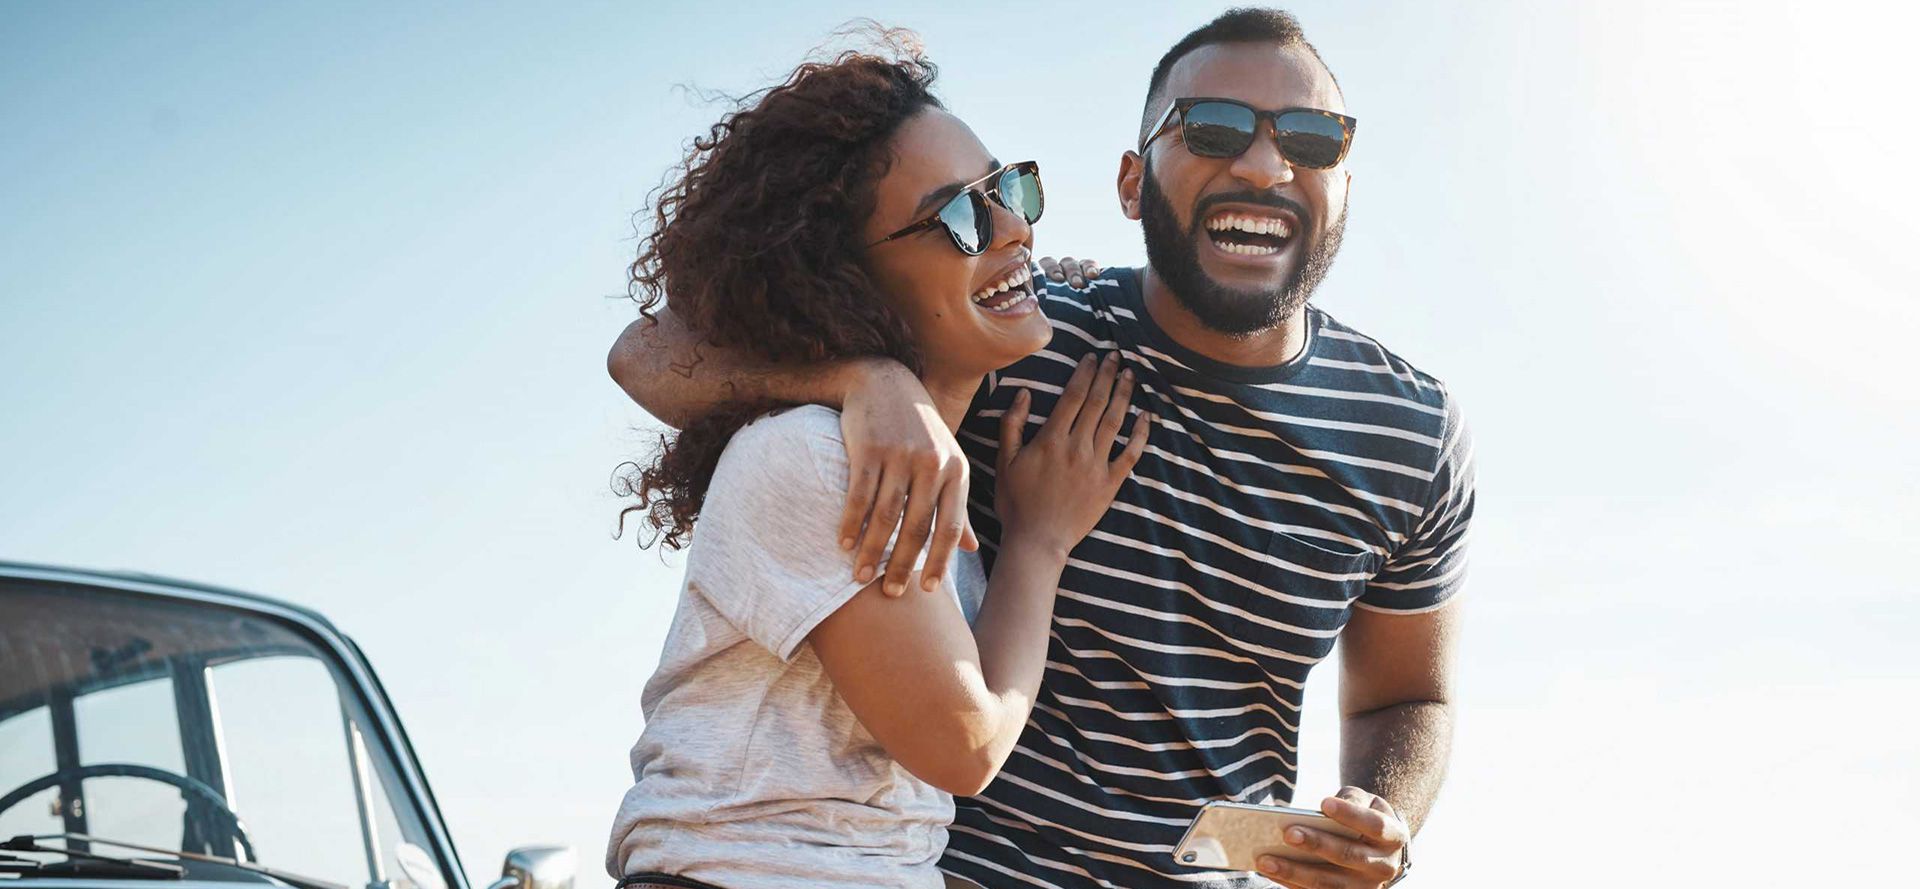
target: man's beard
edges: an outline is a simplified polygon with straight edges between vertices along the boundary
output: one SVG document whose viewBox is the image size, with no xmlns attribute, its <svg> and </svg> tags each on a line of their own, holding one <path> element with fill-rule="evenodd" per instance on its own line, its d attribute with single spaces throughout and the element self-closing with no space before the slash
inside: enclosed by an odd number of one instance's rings
<svg viewBox="0 0 1920 889">
<path fill-rule="evenodd" d="M 1327 273 L 1341 244 L 1347 217 L 1345 208 L 1308 252 L 1279 290 L 1244 291 L 1228 287 L 1210 278 L 1200 265 L 1201 239 L 1208 238 L 1197 212 L 1192 231 L 1183 231 L 1170 204 L 1159 189 L 1150 163 L 1142 175 L 1142 223 L 1149 263 L 1183 306 L 1208 328 L 1229 336 L 1247 336 L 1285 324 L 1308 300 Z M 1303 230 L 1310 227 L 1311 218 L 1292 202 L 1256 193 L 1222 197 L 1247 203 L 1283 206 L 1299 214 Z"/>
</svg>

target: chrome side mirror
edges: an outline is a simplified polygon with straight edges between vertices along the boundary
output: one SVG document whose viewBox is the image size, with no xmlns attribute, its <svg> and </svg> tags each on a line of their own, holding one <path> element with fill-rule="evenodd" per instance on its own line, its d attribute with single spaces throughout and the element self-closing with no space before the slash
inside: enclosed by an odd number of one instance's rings
<svg viewBox="0 0 1920 889">
<path fill-rule="evenodd" d="M 527 846 L 513 849 L 505 858 L 500 878 L 489 885 L 486 889 L 572 889 L 576 868 L 576 858 L 573 848 L 564 846 Z"/>
</svg>

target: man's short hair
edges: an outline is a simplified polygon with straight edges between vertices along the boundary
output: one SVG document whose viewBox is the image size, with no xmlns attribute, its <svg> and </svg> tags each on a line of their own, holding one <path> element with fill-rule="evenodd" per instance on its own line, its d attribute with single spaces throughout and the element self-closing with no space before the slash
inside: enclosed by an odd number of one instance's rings
<svg viewBox="0 0 1920 889">
<path fill-rule="evenodd" d="M 1284 10 L 1268 8 L 1243 7 L 1231 9 L 1186 35 L 1162 56 L 1152 73 L 1142 118 L 1140 139 L 1145 140 L 1147 131 L 1165 110 L 1166 99 L 1162 94 L 1171 69 L 1182 57 L 1203 46 L 1232 43 L 1275 43 L 1283 47 L 1302 47 L 1326 68 L 1324 61 L 1306 37 L 1297 18 Z"/>
</svg>

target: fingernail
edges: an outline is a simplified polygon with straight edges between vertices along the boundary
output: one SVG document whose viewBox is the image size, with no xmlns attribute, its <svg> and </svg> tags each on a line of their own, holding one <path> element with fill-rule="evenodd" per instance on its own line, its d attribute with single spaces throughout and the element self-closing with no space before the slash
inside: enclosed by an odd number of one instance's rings
<svg viewBox="0 0 1920 889">
<path fill-rule="evenodd" d="M 1303 844 L 1306 840 L 1306 835 L 1302 829 L 1296 827 L 1288 829 L 1286 836 L 1287 841 L 1292 844 L 1297 845 Z"/>
<path fill-rule="evenodd" d="M 1263 856 L 1258 857 L 1256 863 L 1258 867 L 1261 871 L 1272 873 L 1278 872 L 1280 865 L 1279 859 L 1273 856 Z"/>
<path fill-rule="evenodd" d="M 863 583 L 871 581 L 874 575 L 874 567 L 866 564 L 858 568 L 856 572 L 856 580 Z"/>
<path fill-rule="evenodd" d="M 840 547 L 844 550 L 851 549 L 854 543 L 854 539 L 851 537 L 843 537 L 839 542 Z"/>
<path fill-rule="evenodd" d="M 937 588 L 940 582 L 940 578 L 936 576 L 923 579 L 922 586 L 923 591 L 931 592 Z"/>
<path fill-rule="evenodd" d="M 904 585 L 902 582 L 889 580 L 884 585 L 884 591 L 890 595 L 898 595 L 904 591 Z"/>
<path fill-rule="evenodd" d="M 1122 371 L 1121 373 L 1121 377 L 1124 381 L 1131 382 L 1135 376 L 1133 372 L 1130 368 Z"/>
</svg>

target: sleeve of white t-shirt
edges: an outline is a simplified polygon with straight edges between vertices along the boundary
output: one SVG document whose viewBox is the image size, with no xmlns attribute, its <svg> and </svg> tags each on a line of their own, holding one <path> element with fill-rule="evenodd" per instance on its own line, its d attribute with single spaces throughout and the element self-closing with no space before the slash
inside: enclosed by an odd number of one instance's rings
<svg viewBox="0 0 1920 889">
<path fill-rule="evenodd" d="M 838 546 L 838 528 L 848 485 L 848 463 L 837 412 L 821 406 L 801 406 L 756 421 L 737 432 L 720 459 L 694 529 L 686 582 L 741 632 L 783 660 L 789 660 L 813 629 L 868 584 L 853 579 L 853 553 Z"/>
</svg>

